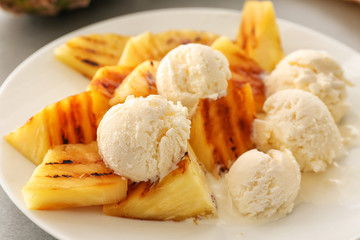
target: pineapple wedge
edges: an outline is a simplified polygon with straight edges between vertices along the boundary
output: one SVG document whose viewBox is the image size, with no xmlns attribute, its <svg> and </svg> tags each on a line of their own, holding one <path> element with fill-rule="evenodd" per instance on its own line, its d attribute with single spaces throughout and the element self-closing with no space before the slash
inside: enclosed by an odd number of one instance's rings
<svg viewBox="0 0 360 240">
<path fill-rule="evenodd" d="M 262 78 L 264 71 L 255 61 L 248 57 L 248 56 L 240 47 L 233 43 L 226 37 L 224 36 L 219 38 L 212 44 L 212 48 L 221 52 L 225 55 L 228 60 L 230 64 L 230 69 L 232 73 L 232 79 L 240 85 L 243 84 L 250 83 L 252 90 L 256 108 L 258 112 L 262 112 L 262 108 L 266 97 L 265 94 L 265 87 Z"/>
<path fill-rule="evenodd" d="M 90 35 L 75 37 L 71 39 L 64 44 L 56 48 L 54 52 L 55 57 L 60 61 L 66 64 L 72 68 L 78 71 L 90 79 L 91 79 L 99 68 L 106 66 L 117 65 L 126 43 L 130 37 L 114 34 L 93 34 Z"/>
<path fill-rule="evenodd" d="M 37 165 L 41 163 L 45 155 L 49 149 L 57 145 L 69 143 L 89 143 L 96 140 L 96 135 L 97 127 L 103 115 L 110 107 L 108 103 L 108 98 L 96 92 L 88 91 L 64 99 L 58 102 L 49 105 L 29 119 L 25 124 L 9 134 L 5 136 L 5 140 L 18 150 L 22 154 Z"/>
<path fill-rule="evenodd" d="M 252 58 L 264 69 L 268 72 L 272 71 L 280 60 L 284 57 L 284 53 L 282 49 L 279 31 L 277 27 L 275 10 L 271 1 L 246 1 L 243 9 L 241 22 L 236 39 L 236 43 Z"/>
<path fill-rule="evenodd" d="M 177 47 L 182 44 L 193 43 L 197 43 L 210 46 L 219 36 L 216 34 L 209 32 L 192 30 L 188 29 L 184 29 L 180 30 L 171 30 L 155 34 L 154 36 L 155 40 L 161 51 L 164 56 L 171 50 Z"/>
<path fill-rule="evenodd" d="M 114 203 L 120 201 L 126 197 L 127 189 L 127 180 L 120 176 L 114 174 L 112 170 L 106 167 L 99 154 L 96 141 L 89 144 L 73 144 L 59 145 L 48 151 L 42 163 L 34 171 L 32 176 L 22 190 L 25 202 L 28 208 L 33 209 L 45 210 L 72 207 L 100 205 Z"/>
<path fill-rule="evenodd" d="M 192 119 L 190 137 L 190 143 L 199 161 L 204 164 L 205 168 L 215 176 L 219 176 L 222 172 L 226 172 L 230 168 L 232 164 L 241 154 L 250 149 L 254 148 L 254 144 L 251 140 L 251 135 L 252 123 L 255 117 L 256 111 L 252 91 L 250 84 L 239 84 L 231 78 L 228 83 L 227 95 L 217 100 L 205 99 L 200 100 L 198 107 Z"/>
<path fill-rule="evenodd" d="M 113 105 L 124 102 L 127 96 L 132 95 L 136 97 L 140 97 L 141 96 L 145 97 L 152 94 L 157 94 L 156 84 L 155 81 L 156 73 L 159 63 L 158 61 L 148 60 L 137 66 L 124 80 L 118 87 L 115 91 L 109 103 Z"/>
<path fill-rule="evenodd" d="M 160 60 L 164 55 L 159 48 L 155 40 L 154 35 L 150 32 L 146 32 L 134 37 L 133 37 L 127 42 L 122 55 L 118 63 L 118 65 L 133 67 L 135 67 L 143 62 L 147 60 Z"/>
<path fill-rule="evenodd" d="M 198 163 L 196 157 L 189 146 L 189 151 L 178 164 L 178 168 L 174 170 L 158 183 L 145 182 L 135 183 L 129 186 L 128 195 L 126 199 L 116 204 L 104 205 L 103 210 L 105 214 L 114 216 L 139 219 L 152 220 L 169 220 L 180 221 L 187 218 L 212 216 L 216 215 L 216 208 L 206 182 L 206 178 L 202 168 Z"/>
<path fill-rule="evenodd" d="M 87 90 L 96 91 L 109 98 L 110 99 L 113 95 L 115 90 L 122 82 L 126 77 L 126 76 L 130 74 L 133 69 L 132 67 L 120 66 L 109 66 L 101 68 L 96 72 L 96 73 L 90 83 Z"/>
</svg>

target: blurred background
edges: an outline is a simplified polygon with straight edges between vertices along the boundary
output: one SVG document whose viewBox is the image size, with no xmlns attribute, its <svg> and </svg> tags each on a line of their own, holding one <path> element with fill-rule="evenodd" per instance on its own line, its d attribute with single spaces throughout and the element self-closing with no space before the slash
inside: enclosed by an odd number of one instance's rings
<svg viewBox="0 0 360 240">
<path fill-rule="evenodd" d="M 63 35 L 77 29 L 99 21 L 135 12 L 155 9 L 185 7 L 199 7 L 222 8 L 237 10 L 241 10 L 244 2 L 243 0 L 226 0 L 222 1 L 210 0 L 183 0 L 179 1 L 161 0 L 134 0 L 130 1 L 120 0 L 92 0 L 87 7 L 74 10 L 61 12 L 55 16 L 39 16 L 35 14 L 14 14 L 0 9 L 0 85 L 4 82 L 7 76 L 23 61 L 41 47 Z M 277 17 L 297 23 L 313 29 L 329 36 L 360 52 L 360 4 L 355 1 L 333 0 L 274 0 Z M 54 239 L 34 224 L 16 208 L 0 187 L 0 239 Z M 0 0 L 1 3 L 9 1 Z"/>
</svg>

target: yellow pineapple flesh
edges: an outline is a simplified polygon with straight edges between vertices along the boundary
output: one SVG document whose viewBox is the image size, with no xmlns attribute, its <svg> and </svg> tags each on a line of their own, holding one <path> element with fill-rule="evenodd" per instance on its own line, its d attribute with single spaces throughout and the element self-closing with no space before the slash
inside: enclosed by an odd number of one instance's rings
<svg viewBox="0 0 360 240">
<path fill-rule="evenodd" d="M 103 67 L 98 70 L 92 79 L 88 87 L 88 90 L 96 91 L 109 98 L 110 99 L 113 95 L 115 90 L 122 82 L 126 77 L 126 76 L 130 74 L 133 69 L 132 67 L 120 66 L 106 66 L 108 67 Z"/>
<path fill-rule="evenodd" d="M 34 171 L 31 177 L 22 190 L 25 202 L 28 208 L 41 210 L 58 209 L 62 208 L 99 205 L 114 203 L 120 201 L 126 197 L 128 183 L 126 179 L 113 173 L 111 169 L 107 168 L 98 153 L 97 143 L 93 142 L 89 144 L 73 144 L 59 145 L 48 151 L 43 161 Z"/>
<path fill-rule="evenodd" d="M 92 35 L 81 36 L 72 38 L 64 44 L 56 48 L 54 52 L 55 57 L 60 61 L 66 64 L 72 68 L 78 71 L 90 79 L 92 78 L 98 69 L 104 66 L 108 66 L 117 65 L 126 43 L 130 37 L 114 34 L 90 34 Z"/>
<path fill-rule="evenodd" d="M 156 61 L 149 60 L 142 63 L 135 68 L 123 81 L 114 92 L 113 96 L 110 101 L 110 105 L 113 105 L 124 102 L 127 96 L 134 95 L 136 98 L 141 96 L 145 97 L 152 94 L 157 94 L 156 83 L 155 81 L 157 68 L 160 62 Z"/>
<path fill-rule="evenodd" d="M 242 18 L 235 42 L 252 58 L 264 69 L 268 72 L 272 71 L 280 60 L 284 57 L 284 53 L 282 49 L 279 30 L 276 21 L 276 16 L 274 7 L 271 1 L 246 1 L 242 13 Z"/>
<path fill-rule="evenodd" d="M 118 63 L 118 65 L 124 66 L 135 67 L 143 62 L 147 60 L 160 60 L 164 55 L 160 50 L 155 40 L 154 35 L 150 32 L 146 32 L 139 35 L 130 38 L 126 44 L 122 55 Z"/>
<path fill-rule="evenodd" d="M 202 31 L 198 31 L 189 29 L 183 29 L 179 30 L 171 30 L 155 34 L 154 36 L 155 40 L 163 55 L 165 55 L 171 50 L 183 44 L 193 43 L 197 43 L 210 46 L 218 37 L 218 35 L 214 33 Z"/>
<path fill-rule="evenodd" d="M 49 105 L 29 119 L 25 124 L 9 134 L 5 136 L 5 140 L 18 150 L 22 154 L 37 165 L 41 163 L 45 155 L 49 149 L 57 145 L 69 143 L 89 143 L 96 140 L 96 135 L 97 127 L 103 115 L 110 107 L 108 103 L 108 98 L 96 92 L 88 91 L 64 99 L 58 102 Z"/>
<path fill-rule="evenodd" d="M 116 204 L 104 205 L 103 210 L 105 214 L 114 216 L 138 219 L 155 220 L 170 220 L 179 221 L 193 217 L 204 217 L 216 215 L 216 207 L 207 185 L 206 179 L 202 168 L 198 163 L 195 155 L 190 148 L 189 151 L 178 164 L 178 168 L 174 170 L 163 179 L 154 183 L 146 182 L 134 183 L 129 185 L 128 195 L 126 199 Z"/>
<path fill-rule="evenodd" d="M 262 78 L 263 73 L 264 75 L 264 70 L 242 50 L 240 47 L 233 43 L 228 38 L 223 36 L 219 38 L 212 44 L 212 48 L 217 50 L 221 52 L 225 55 L 228 60 L 230 64 L 230 69 L 232 73 L 232 79 L 240 85 L 243 84 L 250 83 L 252 90 L 256 108 L 258 112 L 262 112 L 262 108 L 266 97 L 265 94 L 265 87 Z"/>
<path fill-rule="evenodd" d="M 251 135 L 252 123 L 255 117 L 255 106 L 253 98 L 252 91 L 250 84 L 239 84 L 231 78 L 228 83 L 227 95 L 217 100 L 205 99 L 200 100 L 198 107 L 192 119 L 190 138 L 190 143 L 199 161 L 204 164 L 205 168 L 215 176 L 219 176 L 222 172 L 226 172 L 231 166 L 234 161 L 243 153 L 250 149 L 254 148 L 254 144 L 251 140 Z"/>
</svg>

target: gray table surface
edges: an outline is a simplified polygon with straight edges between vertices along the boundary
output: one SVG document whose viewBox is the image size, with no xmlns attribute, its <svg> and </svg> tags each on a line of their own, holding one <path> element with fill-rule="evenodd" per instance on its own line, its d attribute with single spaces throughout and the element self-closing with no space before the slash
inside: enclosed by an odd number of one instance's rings
<svg viewBox="0 0 360 240">
<path fill-rule="evenodd" d="M 24 60 L 42 46 L 71 31 L 95 22 L 129 13 L 152 9 L 182 7 L 207 7 L 224 8 L 241 10 L 244 1 L 234 0 L 217 1 L 213 0 L 183 0 L 179 1 L 153 0 L 135 0 L 131 1 L 113 0 L 94 0 L 88 8 L 65 13 L 58 16 L 49 18 L 32 16 L 15 16 L 0 10 L 0 85 L 4 82 L 7 76 Z M 360 5 L 340 0 L 274 0 L 277 16 L 284 19 L 306 26 L 323 33 L 346 44 L 360 53 Z M 10 200 L 0 187 L 0 239 L 39 239 L 55 239 L 38 227 L 22 214 Z"/>
</svg>

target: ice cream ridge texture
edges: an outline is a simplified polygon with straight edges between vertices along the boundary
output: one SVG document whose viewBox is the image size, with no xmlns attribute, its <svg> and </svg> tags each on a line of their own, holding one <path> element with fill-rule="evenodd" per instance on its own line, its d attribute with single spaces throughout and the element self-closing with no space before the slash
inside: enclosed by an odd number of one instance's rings
<svg viewBox="0 0 360 240">
<path fill-rule="evenodd" d="M 346 101 L 347 95 L 346 85 L 352 85 L 345 77 L 341 66 L 327 53 L 323 51 L 304 49 L 306 50 L 298 50 L 288 55 L 277 65 L 275 70 L 268 76 L 264 80 L 266 87 L 268 96 L 269 96 L 283 89 L 300 89 L 311 93 L 317 96 L 325 103 L 336 122 L 339 122 L 348 110 L 349 106 L 348 102 Z"/>
<path fill-rule="evenodd" d="M 160 179 L 167 175 L 170 171 L 174 169 L 187 150 L 187 144 L 190 134 L 190 120 L 187 119 L 187 109 L 179 103 L 176 105 L 162 97 L 158 95 L 151 95 L 145 98 L 136 98 L 129 96 L 124 103 L 113 106 L 104 116 L 99 125 L 97 141 L 98 139 L 99 152 L 107 166 L 114 170 L 115 173 L 125 177 L 135 182 Z"/>
<path fill-rule="evenodd" d="M 270 96 L 264 104 L 264 110 L 266 114 L 263 119 L 256 119 L 253 124 L 253 139 L 258 149 L 265 152 L 271 149 L 289 149 L 293 154 L 299 164 L 302 171 L 313 171 L 315 172 L 324 171 L 328 165 L 332 164 L 335 160 L 343 151 L 342 137 L 336 124 L 325 104 L 316 96 L 308 92 L 297 89 L 286 89 L 278 92 Z"/>
<path fill-rule="evenodd" d="M 186 44 L 178 47 L 169 52 L 161 61 L 157 71 L 156 82 L 159 94 L 174 102 L 181 101 L 182 104 L 189 109 L 189 114 L 192 115 L 196 109 L 199 99 L 206 98 L 216 99 L 226 95 L 227 82 L 231 77 L 231 73 L 229 67 L 229 63 L 227 59 L 222 53 L 207 46 L 199 44 Z"/>
<path fill-rule="evenodd" d="M 301 176 L 298 164 L 292 154 L 289 150 L 280 151 L 276 150 L 271 150 L 266 154 L 255 149 L 246 152 L 239 157 L 234 163 L 225 177 L 231 197 L 232 197 L 234 204 L 242 215 L 253 218 L 280 218 L 291 212 L 294 206 L 294 201 L 298 193 L 300 186 L 300 182 Z"/>
</svg>

